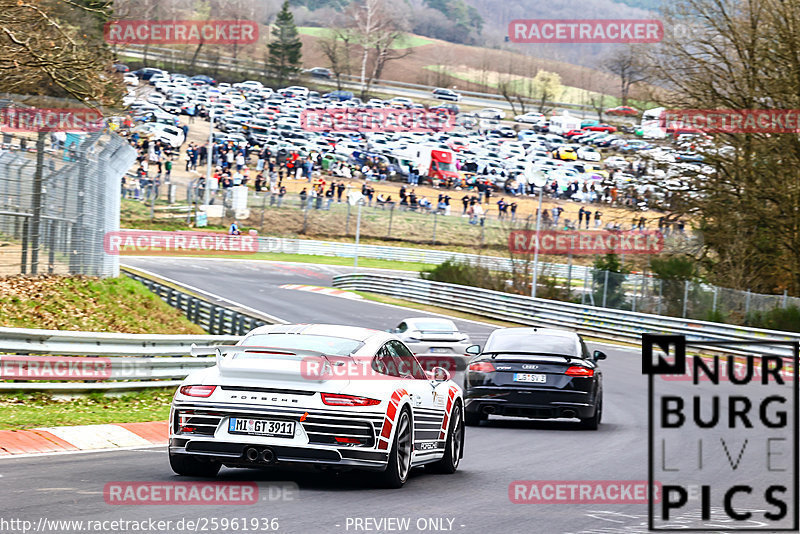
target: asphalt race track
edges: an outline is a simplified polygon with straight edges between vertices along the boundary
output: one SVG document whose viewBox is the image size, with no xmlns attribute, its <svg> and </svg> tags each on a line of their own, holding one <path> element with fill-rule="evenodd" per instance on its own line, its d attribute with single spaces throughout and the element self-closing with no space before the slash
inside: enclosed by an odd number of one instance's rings
<svg viewBox="0 0 800 534">
<path fill-rule="evenodd" d="M 102 496 L 105 484 L 112 481 L 179 481 L 168 465 L 166 451 L 160 448 L 5 459 L 0 462 L 0 491 L 5 516 L 32 521 L 35 526 L 41 519 L 110 520 L 119 519 L 194 520 L 217 518 L 278 518 L 278 532 L 295 533 L 381 532 L 538 533 L 646 533 L 647 507 L 643 504 L 513 504 L 509 498 L 509 485 L 516 480 L 647 480 L 647 382 L 641 371 L 640 350 L 590 343 L 590 349 L 601 348 L 609 357 L 601 363 L 604 373 L 604 415 L 600 431 L 581 431 L 570 421 L 537 422 L 521 419 L 493 419 L 479 427 L 467 427 L 464 459 L 455 475 L 433 475 L 419 469 L 402 490 L 377 490 L 363 473 L 346 473 L 237 470 L 223 468 L 218 479 L 256 481 L 265 500 L 255 505 L 158 505 L 138 506 L 108 505 Z M 403 318 L 421 314 L 417 311 L 278 287 L 289 283 L 331 286 L 331 276 L 351 268 L 283 263 L 179 258 L 126 258 L 122 262 L 204 290 L 291 322 L 352 324 L 382 329 L 393 327 Z M 494 326 L 466 321 L 455 321 L 478 343 L 482 344 Z M 297 490 L 271 500 L 268 486 L 286 482 L 297 484 Z M 388 518 L 410 518 L 407 528 L 395 523 L 373 523 Z M 225 532 L 256 532 L 240 528 L 227 528 Z M 191 532 L 174 526 L 165 533 Z"/>
</svg>

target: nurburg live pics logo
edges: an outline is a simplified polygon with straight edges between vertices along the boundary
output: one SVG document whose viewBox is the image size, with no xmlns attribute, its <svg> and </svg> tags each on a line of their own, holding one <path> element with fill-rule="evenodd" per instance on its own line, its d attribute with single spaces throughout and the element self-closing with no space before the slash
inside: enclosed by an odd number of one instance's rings
<svg viewBox="0 0 800 534">
<path fill-rule="evenodd" d="M 744 531 L 797 532 L 800 524 L 798 510 L 799 475 L 798 466 L 798 356 L 800 341 L 754 341 L 714 337 L 715 341 L 687 341 L 685 336 L 642 334 L 642 373 L 648 376 L 648 485 L 649 529 L 656 531 L 709 532 L 739 530 Z M 655 484 L 660 484 L 660 500 L 653 499 Z M 678 516 L 698 518 L 690 525 Z M 700 335 L 710 336 L 700 324 L 696 326 Z M 687 346 L 700 353 L 687 355 Z M 691 379 L 679 380 L 688 373 Z M 718 519 L 721 510 L 725 519 Z"/>
</svg>

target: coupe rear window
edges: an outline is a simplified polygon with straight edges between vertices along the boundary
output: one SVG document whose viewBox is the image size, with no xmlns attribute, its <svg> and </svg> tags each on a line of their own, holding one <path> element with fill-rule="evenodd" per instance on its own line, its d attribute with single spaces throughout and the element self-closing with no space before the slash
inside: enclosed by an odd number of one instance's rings
<svg viewBox="0 0 800 534">
<path fill-rule="evenodd" d="M 539 336 L 535 334 L 521 334 L 517 335 L 508 335 L 498 336 L 491 340 L 487 345 L 483 352 L 501 353 L 506 352 L 526 352 L 530 353 L 559 355 L 575 357 L 580 357 L 575 339 L 570 337 L 550 336 Z"/>
<path fill-rule="evenodd" d="M 242 345 L 257 347 L 267 347 L 288 350 L 310 350 L 330 355 L 343 356 L 350 355 L 363 344 L 359 341 L 340 337 L 300 334 L 257 334 L 245 338 Z M 269 354 L 251 353 L 237 353 L 234 358 L 258 358 L 269 357 Z"/>
<path fill-rule="evenodd" d="M 458 331 L 454 324 L 448 322 L 430 321 L 415 321 L 413 325 L 415 329 L 423 331 L 434 332 L 451 332 Z"/>
</svg>

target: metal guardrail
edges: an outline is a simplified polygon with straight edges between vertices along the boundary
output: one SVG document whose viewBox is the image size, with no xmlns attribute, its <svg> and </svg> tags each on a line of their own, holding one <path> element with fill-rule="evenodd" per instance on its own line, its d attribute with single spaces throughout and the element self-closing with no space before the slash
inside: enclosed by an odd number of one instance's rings
<svg viewBox="0 0 800 534">
<path fill-rule="evenodd" d="M 252 312 L 230 306 L 224 306 L 193 294 L 162 283 L 154 279 L 142 275 L 129 269 L 122 269 L 122 272 L 131 278 L 142 283 L 169 305 L 183 312 L 190 321 L 202 327 L 211 335 L 223 335 L 242 336 L 254 328 L 267 324 L 273 324 L 274 320 L 264 315 L 258 315 Z"/>
<path fill-rule="evenodd" d="M 242 335 L 259 326 L 274 323 L 275 318 L 230 306 L 224 306 L 174 287 L 166 285 L 153 278 L 125 269 L 124 274 L 141 282 L 168 304 L 184 312 L 188 319 L 209 331 L 213 335 L 169 335 L 129 334 L 6 328 L 0 328 L 0 379 L 14 379 L 3 370 L 32 363 L 31 355 L 43 355 L 105 357 L 109 359 L 110 368 L 100 381 L 66 381 L 58 382 L 26 381 L 0 382 L 0 391 L 37 391 L 68 392 L 102 390 L 127 390 L 154 387 L 175 387 L 193 370 L 215 365 L 215 357 L 189 357 L 191 345 L 205 346 L 236 343 Z"/>
<path fill-rule="evenodd" d="M 92 359 L 101 357 L 108 358 L 104 364 L 103 381 L 65 381 L 55 382 L 33 381 L 18 381 L 0 382 L 0 391 L 40 391 L 63 392 L 102 390 L 127 390 L 154 387 L 174 387 L 193 370 L 214 365 L 216 358 L 175 357 L 188 355 L 193 344 L 204 346 L 236 343 L 240 338 L 235 336 L 128 334 L 9 328 L 0 328 L 0 353 L 13 353 L 0 355 L 0 379 L 14 379 L 14 374 L 7 371 L 30 365 L 36 360 L 41 368 L 45 363 L 30 357 L 39 355 L 81 356 Z M 56 361 L 50 361 L 51 373 L 39 372 L 43 380 L 49 375 L 55 375 Z M 75 357 L 58 363 L 75 362 Z"/>
<path fill-rule="evenodd" d="M 321 256 L 354 257 L 357 249 L 360 258 L 381 259 L 398 262 L 412 262 L 438 265 L 448 260 L 463 261 L 484 266 L 493 270 L 508 272 L 513 270 L 513 263 L 510 258 L 453 252 L 452 251 L 389 246 L 356 244 L 352 243 L 269 237 L 259 237 L 259 252 L 271 252 Z M 569 264 L 540 262 L 540 269 L 552 276 L 567 278 Z M 572 278 L 582 279 L 593 269 L 580 265 L 572 265 Z"/>
<path fill-rule="evenodd" d="M 800 341 L 800 334 L 751 328 L 597 307 L 541 299 L 471 287 L 387 275 L 354 273 L 333 277 L 333 287 L 383 294 L 414 302 L 436 306 L 530 326 L 569 328 L 594 337 L 611 341 L 640 342 L 642 333 L 685 335 L 688 341 Z M 793 355 L 788 347 L 760 346 L 750 352 L 778 355 L 788 358 Z M 733 354 L 742 354 L 741 349 L 719 346 L 714 351 Z"/>
</svg>

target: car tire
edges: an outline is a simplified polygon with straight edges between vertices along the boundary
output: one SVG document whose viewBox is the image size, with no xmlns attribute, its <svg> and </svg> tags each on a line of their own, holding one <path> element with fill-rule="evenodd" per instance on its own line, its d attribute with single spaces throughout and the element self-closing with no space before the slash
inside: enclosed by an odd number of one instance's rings
<svg viewBox="0 0 800 534">
<path fill-rule="evenodd" d="M 464 413 L 464 418 L 466 426 L 479 426 L 480 422 L 488 419 L 488 415 L 481 413 L 474 413 L 466 411 Z"/>
<path fill-rule="evenodd" d="M 195 457 L 190 455 L 169 453 L 169 460 L 172 470 L 179 475 L 195 477 L 216 477 L 221 467 L 221 463 L 210 461 L 201 461 Z"/>
<path fill-rule="evenodd" d="M 598 430 L 602 417 L 602 397 L 598 403 L 595 412 L 594 416 L 587 418 L 582 418 L 580 421 L 580 427 L 586 430 Z"/>
<path fill-rule="evenodd" d="M 381 485 L 386 488 L 395 489 L 401 488 L 406 482 L 411 469 L 411 458 L 413 450 L 413 427 L 410 412 L 407 408 L 403 408 L 397 418 L 395 435 L 388 461 L 386 470 L 382 474 L 380 478 Z"/>
<path fill-rule="evenodd" d="M 456 403 L 451 413 L 449 428 L 446 439 L 446 444 L 444 456 L 438 461 L 427 466 L 432 472 L 446 474 L 451 474 L 455 473 L 463 455 L 464 433 L 464 427 L 463 410 L 460 403 Z"/>
</svg>

